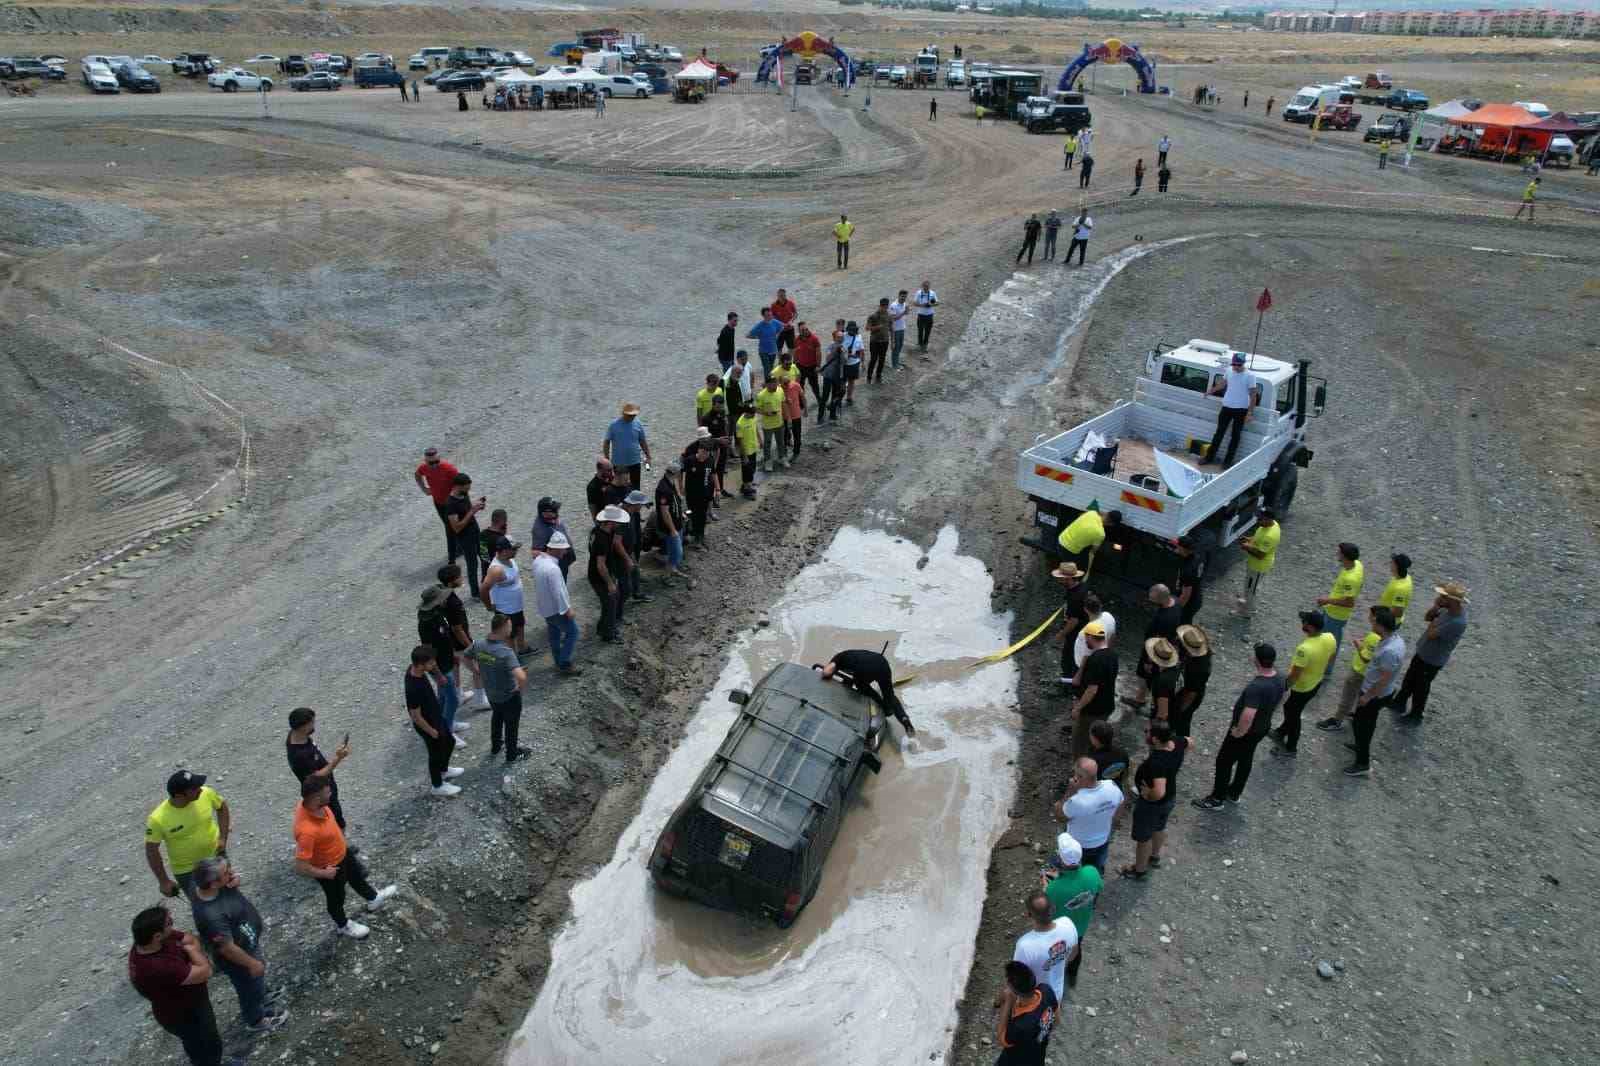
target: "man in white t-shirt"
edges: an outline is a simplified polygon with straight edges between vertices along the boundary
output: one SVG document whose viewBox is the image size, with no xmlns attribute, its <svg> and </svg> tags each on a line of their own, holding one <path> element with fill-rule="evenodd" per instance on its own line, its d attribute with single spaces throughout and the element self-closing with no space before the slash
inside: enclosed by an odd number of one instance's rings
<svg viewBox="0 0 1600 1066">
<path fill-rule="evenodd" d="M 1105 635 L 1105 646 L 1110 647 L 1114 640 L 1116 629 L 1116 620 L 1110 612 L 1103 609 L 1103 603 L 1095 593 L 1088 593 L 1084 601 L 1084 610 L 1088 620 L 1078 631 L 1074 646 L 1074 662 L 1077 667 L 1081 668 L 1090 651 L 1088 647 L 1085 632 L 1088 624 L 1097 621 L 1103 626 Z"/>
<path fill-rule="evenodd" d="M 1087 208 L 1083 208 L 1073 223 L 1073 236 L 1067 253 L 1063 260 L 1063 265 L 1069 265 L 1073 252 L 1077 250 L 1079 257 L 1079 265 L 1083 266 L 1086 255 L 1088 242 L 1095 224 L 1088 214 Z"/>
<path fill-rule="evenodd" d="M 1094 866 L 1103 873 L 1114 818 L 1125 796 L 1116 781 L 1099 779 L 1098 765 L 1093 758 L 1081 758 L 1076 761 L 1067 795 L 1060 806 L 1067 822 L 1067 831 L 1083 848 L 1082 864 Z"/>
<path fill-rule="evenodd" d="M 1048 983 L 1061 1003 L 1064 997 L 1066 964 L 1078 946 L 1078 933 L 1070 917 L 1052 918 L 1053 908 L 1044 890 L 1036 890 L 1027 897 L 1026 910 L 1033 927 L 1017 939 L 1012 959 L 1028 966 L 1039 984 Z"/>
<path fill-rule="evenodd" d="M 901 355 L 904 345 L 909 293 L 905 290 L 900 290 L 896 299 L 888 305 L 888 310 L 891 320 L 892 333 L 891 364 L 896 371 L 902 370 Z"/>
<path fill-rule="evenodd" d="M 916 307 L 918 348 L 926 352 L 934 320 L 934 310 L 938 303 L 937 294 L 932 290 L 928 281 L 924 280 L 921 287 L 914 296 L 913 301 Z"/>
<path fill-rule="evenodd" d="M 1215 432 L 1206 454 L 1205 463 L 1213 463 L 1225 432 L 1231 427 L 1231 435 L 1228 449 L 1222 464 L 1225 468 L 1232 465 L 1238 448 L 1244 424 L 1253 408 L 1260 400 L 1261 388 L 1257 378 L 1245 368 L 1245 355 L 1240 352 L 1233 352 L 1229 368 L 1210 391 L 1208 395 L 1223 397 Z"/>
</svg>

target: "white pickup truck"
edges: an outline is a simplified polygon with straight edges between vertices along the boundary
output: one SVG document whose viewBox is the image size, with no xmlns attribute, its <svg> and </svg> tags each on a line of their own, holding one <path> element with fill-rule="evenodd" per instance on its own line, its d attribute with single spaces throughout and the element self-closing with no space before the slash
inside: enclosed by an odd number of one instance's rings
<svg viewBox="0 0 1600 1066">
<path fill-rule="evenodd" d="M 272 91 L 273 85 L 272 79 L 255 73 L 240 67 L 231 67 L 212 73 L 207 78 L 208 86 L 228 93 L 244 91 L 245 92 Z"/>
<path fill-rule="evenodd" d="M 1222 398 L 1208 394 L 1228 368 L 1234 349 L 1218 342 L 1196 339 L 1177 347 L 1160 344 L 1148 353 L 1143 374 L 1136 381 L 1134 398 L 1062 433 L 1038 440 L 1018 457 L 1018 485 L 1034 504 L 1038 537 L 1023 537 L 1023 543 L 1059 558 L 1058 533 L 1093 502 L 1102 512 L 1121 511 L 1122 533 L 1108 537 L 1108 547 L 1119 553 L 1122 573 L 1129 576 L 1136 555 L 1146 547 L 1168 557 L 1176 537 L 1192 535 L 1202 562 L 1252 529 L 1259 506 L 1272 506 L 1282 517 L 1293 501 L 1299 472 L 1314 456 L 1305 445 L 1307 416 L 1319 416 L 1326 404 L 1326 383 L 1319 381 L 1312 410 L 1307 407 L 1309 361 L 1290 363 L 1264 356 L 1246 354 L 1247 367 L 1256 377 L 1261 397 L 1245 423 L 1235 463 L 1228 469 L 1202 461 L 1216 426 Z"/>
</svg>

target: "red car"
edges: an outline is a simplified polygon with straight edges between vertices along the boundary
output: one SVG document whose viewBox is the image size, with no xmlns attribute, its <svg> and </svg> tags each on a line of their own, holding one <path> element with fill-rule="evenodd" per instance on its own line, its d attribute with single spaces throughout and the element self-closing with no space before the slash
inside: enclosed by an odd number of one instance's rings
<svg viewBox="0 0 1600 1066">
<path fill-rule="evenodd" d="M 1361 114 L 1348 104 L 1339 104 L 1326 109 L 1321 118 L 1319 128 L 1323 130 L 1354 131 L 1359 125 L 1362 119 Z"/>
</svg>

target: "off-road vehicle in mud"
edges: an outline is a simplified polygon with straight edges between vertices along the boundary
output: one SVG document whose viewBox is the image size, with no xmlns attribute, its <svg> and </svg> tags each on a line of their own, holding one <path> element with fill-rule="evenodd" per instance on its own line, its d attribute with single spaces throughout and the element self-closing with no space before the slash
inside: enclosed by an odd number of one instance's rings
<svg viewBox="0 0 1600 1066">
<path fill-rule="evenodd" d="M 751 692 L 734 691 L 729 698 L 743 708 L 717 752 L 661 832 L 648 863 L 657 887 L 715 907 L 773 919 L 781 928 L 789 925 L 817 891 L 826 857 L 834 843 L 863 768 L 878 772 L 877 750 L 884 732 L 884 717 L 877 703 L 846 685 L 825 681 L 819 673 L 795 663 L 775 667 Z"/>
</svg>

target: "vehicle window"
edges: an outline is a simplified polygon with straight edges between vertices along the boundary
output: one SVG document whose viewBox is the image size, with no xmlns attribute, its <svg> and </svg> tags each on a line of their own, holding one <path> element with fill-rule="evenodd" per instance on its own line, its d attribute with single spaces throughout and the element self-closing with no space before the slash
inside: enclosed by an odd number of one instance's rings
<svg viewBox="0 0 1600 1066">
<path fill-rule="evenodd" d="M 1209 371 L 1176 363 L 1168 362 L 1163 365 L 1160 378 L 1160 383 L 1203 393 L 1208 389 L 1211 375 Z"/>
<path fill-rule="evenodd" d="M 1292 377 L 1276 387 L 1278 391 L 1276 396 L 1275 409 L 1279 414 L 1288 414 L 1294 407 L 1295 379 Z"/>
</svg>

